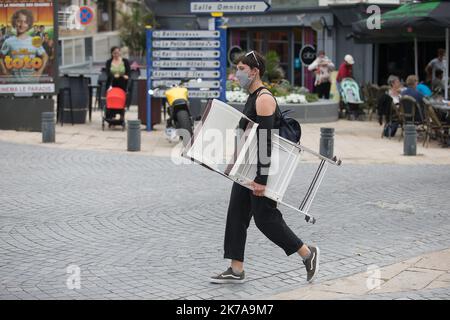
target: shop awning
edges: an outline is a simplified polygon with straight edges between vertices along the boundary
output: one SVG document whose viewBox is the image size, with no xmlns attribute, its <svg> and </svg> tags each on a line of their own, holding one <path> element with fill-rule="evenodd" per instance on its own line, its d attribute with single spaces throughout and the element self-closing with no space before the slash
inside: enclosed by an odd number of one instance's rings
<svg viewBox="0 0 450 320">
<path fill-rule="evenodd" d="M 361 20 L 352 24 L 353 35 L 356 42 L 370 43 L 379 42 L 385 43 L 392 42 L 402 42 L 413 41 L 415 37 L 418 40 L 442 40 L 445 36 L 445 29 L 450 27 L 450 0 L 444 0 L 440 1 L 432 1 L 417 3 L 408 3 L 401 6 L 394 10 L 385 13 L 381 15 L 381 29 L 368 29 L 367 19 Z"/>
</svg>

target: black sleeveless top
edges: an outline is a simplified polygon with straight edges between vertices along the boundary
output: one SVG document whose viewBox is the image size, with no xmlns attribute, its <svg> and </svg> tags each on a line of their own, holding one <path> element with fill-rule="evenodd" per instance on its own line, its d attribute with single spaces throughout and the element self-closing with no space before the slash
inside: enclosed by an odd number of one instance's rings
<svg viewBox="0 0 450 320">
<path fill-rule="evenodd" d="M 257 88 L 253 93 L 252 92 L 249 96 L 244 107 L 243 114 L 247 116 L 251 121 L 257 122 L 256 101 L 261 90 L 266 89 L 264 86 Z M 278 103 L 274 114 L 275 117 L 274 122 L 274 129 L 278 129 L 280 125 L 280 121 L 279 114 L 277 111 L 278 107 Z M 247 126 L 248 122 L 249 121 L 244 118 L 242 118 L 239 124 L 239 128 L 244 130 Z M 275 101 L 277 104 L 276 100 Z"/>
</svg>

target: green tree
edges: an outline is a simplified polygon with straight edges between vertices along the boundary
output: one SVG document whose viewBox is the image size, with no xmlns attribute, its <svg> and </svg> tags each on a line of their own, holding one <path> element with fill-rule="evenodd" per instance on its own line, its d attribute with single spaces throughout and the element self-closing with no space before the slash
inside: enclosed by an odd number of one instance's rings
<svg viewBox="0 0 450 320">
<path fill-rule="evenodd" d="M 146 49 L 146 26 L 150 26 L 155 27 L 157 24 L 153 13 L 143 2 L 137 2 L 129 3 L 128 5 L 130 9 L 126 11 L 118 11 L 121 18 L 121 23 L 119 29 L 121 39 L 124 45 L 128 47 L 130 51 L 130 55 L 141 59 L 145 55 Z"/>
</svg>

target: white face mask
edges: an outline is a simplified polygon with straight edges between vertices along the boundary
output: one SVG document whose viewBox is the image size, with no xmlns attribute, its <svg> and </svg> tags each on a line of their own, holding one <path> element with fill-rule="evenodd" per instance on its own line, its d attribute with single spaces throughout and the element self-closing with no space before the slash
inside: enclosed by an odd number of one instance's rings
<svg viewBox="0 0 450 320">
<path fill-rule="evenodd" d="M 253 81 L 254 79 L 255 78 L 251 78 L 248 73 L 242 70 L 237 70 L 236 75 L 236 76 L 239 81 L 241 87 L 245 89 L 248 89 Z"/>
</svg>

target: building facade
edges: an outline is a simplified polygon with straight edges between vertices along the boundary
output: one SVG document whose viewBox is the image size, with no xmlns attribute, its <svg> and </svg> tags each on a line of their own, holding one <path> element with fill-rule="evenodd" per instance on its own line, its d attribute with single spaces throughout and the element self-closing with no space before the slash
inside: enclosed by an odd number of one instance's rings
<svg viewBox="0 0 450 320">
<path fill-rule="evenodd" d="M 76 67 L 81 67 L 89 65 L 93 63 L 104 63 L 110 56 L 110 47 L 120 45 L 120 41 L 118 29 L 118 22 L 119 18 L 117 12 L 125 6 L 125 3 L 121 1 L 103 0 L 59 0 L 58 3 L 59 54 L 60 70 Z M 93 13 L 92 21 L 85 25 L 81 24 L 78 18 L 76 20 L 76 14 L 79 14 L 79 7 L 87 6 L 92 9 Z"/>
<path fill-rule="evenodd" d="M 401 0 L 381 0 L 365 1 L 343 0 L 266 0 L 271 6 L 270 10 L 264 13 L 225 15 L 227 21 L 229 48 L 237 46 L 246 51 L 254 49 L 263 52 L 274 50 L 278 53 L 281 65 L 285 72 L 287 78 L 292 84 L 305 86 L 312 90 L 313 76 L 301 62 L 299 56 L 301 48 L 307 45 L 313 45 L 317 50 L 324 50 L 328 56 L 338 68 L 346 54 L 352 54 L 355 60 L 354 77 L 359 83 L 376 82 L 378 77 L 376 72 L 379 46 L 371 44 L 358 44 L 353 41 L 351 23 L 368 17 L 367 8 L 373 4 L 378 5 L 382 11 L 390 10 L 400 5 Z M 206 14 L 194 15 L 190 13 L 190 1 L 164 0 L 146 0 L 146 4 L 152 9 L 161 29 L 207 29 L 210 16 Z"/>
</svg>

